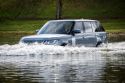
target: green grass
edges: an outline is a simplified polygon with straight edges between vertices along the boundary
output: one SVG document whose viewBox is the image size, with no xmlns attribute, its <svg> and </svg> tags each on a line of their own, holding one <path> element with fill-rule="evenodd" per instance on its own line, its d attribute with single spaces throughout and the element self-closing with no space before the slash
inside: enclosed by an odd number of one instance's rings
<svg viewBox="0 0 125 83">
<path fill-rule="evenodd" d="M 103 20 L 101 21 L 103 26 L 104 26 L 105 30 L 109 32 L 125 32 L 125 20 L 115 19 L 117 20 Z"/>
<path fill-rule="evenodd" d="M 27 35 L 30 35 L 35 34 L 31 31 L 30 33 L 30 31 L 26 32 L 28 31 L 19 31 L 21 32 L 15 31 L 0 31 L 0 45 L 5 44 L 15 44 L 19 42 L 20 38 Z"/>
<path fill-rule="evenodd" d="M 41 26 L 42 28 L 42 26 L 46 21 L 47 20 L 42 21 L 44 20 L 40 21 L 42 20 L 12 20 L 10 21 L 9 19 L 8 21 L 0 22 L 0 31 L 33 31 L 40 28 Z"/>
<path fill-rule="evenodd" d="M 44 20 L 40 21 L 42 20 L 8 20 L 0 22 L 0 44 L 14 44 L 19 42 L 17 41 L 19 41 L 21 37 L 28 35 L 35 34 L 35 30 L 36 30 L 42 27 L 42 26 L 46 21 L 47 20 L 42 21 Z"/>
</svg>

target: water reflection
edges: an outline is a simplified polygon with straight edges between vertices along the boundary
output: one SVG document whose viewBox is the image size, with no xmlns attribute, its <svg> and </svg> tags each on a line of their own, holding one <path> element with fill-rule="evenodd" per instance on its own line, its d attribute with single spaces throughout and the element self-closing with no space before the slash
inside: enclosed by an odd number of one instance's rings
<svg viewBox="0 0 125 83">
<path fill-rule="evenodd" d="M 31 82 L 36 82 L 51 83 L 49 82 L 56 83 L 66 83 L 64 82 L 70 83 L 77 82 L 81 83 L 86 82 L 100 82 L 100 77 L 101 77 L 104 64 L 105 64 L 103 60 L 100 56 L 101 55 L 96 55 L 95 57 L 79 54 L 77 55 L 70 55 L 70 57 L 67 57 L 67 61 L 59 61 L 61 60 L 59 56 L 53 56 L 49 56 L 49 60 L 50 58 L 51 57 L 51 64 L 49 61 L 45 61 L 48 63 L 44 64 L 45 63 L 40 60 L 36 61 L 31 61 L 19 62 L 15 61 L 11 62 L 4 62 L 0 64 L 0 72 L 1 76 L 3 76 L 8 79 L 9 76 L 11 79 L 12 80 L 25 81 L 29 80 Z M 65 57 L 67 56 L 63 56 L 62 59 Z M 84 58 L 82 57 L 84 56 Z"/>
<path fill-rule="evenodd" d="M 106 81 L 106 83 L 124 83 L 125 81 L 124 77 L 125 79 L 125 53 L 123 54 L 124 53 L 119 53 L 117 54 L 113 54 L 111 55 L 110 53 L 110 57 L 108 54 L 106 58 L 107 58 L 106 61 L 107 59 L 106 67 L 105 65 L 105 69 L 104 72 L 105 70 L 104 78 Z"/>
<path fill-rule="evenodd" d="M 31 45 L 33 46 L 17 45 L 6 45 L 0 46 L 0 83 L 18 83 L 16 82 L 25 83 L 124 83 L 125 81 L 125 70 L 125 43 L 123 42 L 119 43 L 111 43 L 106 47 L 96 48 L 76 47 L 67 47 L 49 46 Z"/>
</svg>

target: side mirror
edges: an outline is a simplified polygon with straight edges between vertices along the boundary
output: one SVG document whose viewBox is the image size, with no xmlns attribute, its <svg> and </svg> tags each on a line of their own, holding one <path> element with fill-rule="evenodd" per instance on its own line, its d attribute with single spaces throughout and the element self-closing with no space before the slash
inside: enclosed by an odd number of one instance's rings
<svg viewBox="0 0 125 83">
<path fill-rule="evenodd" d="M 81 30 L 77 29 L 78 30 L 73 30 L 72 33 L 73 36 L 78 33 L 81 33 Z"/>
<path fill-rule="evenodd" d="M 39 29 L 38 29 L 34 32 L 37 33 L 39 32 Z"/>
</svg>

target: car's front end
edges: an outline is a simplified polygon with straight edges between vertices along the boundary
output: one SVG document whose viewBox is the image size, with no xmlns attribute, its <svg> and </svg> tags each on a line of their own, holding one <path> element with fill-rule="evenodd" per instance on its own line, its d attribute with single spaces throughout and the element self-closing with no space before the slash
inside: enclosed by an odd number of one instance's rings
<svg viewBox="0 0 125 83">
<path fill-rule="evenodd" d="M 36 35 L 22 37 L 20 41 L 20 43 L 24 43 L 28 44 L 35 43 L 40 43 L 50 45 L 66 45 L 68 41 L 69 40 L 71 39 L 71 35 L 69 34 L 71 30 L 74 23 L 73 21 L 50 21 L 48 22 L 40 29 Z"/>
<path fill-rule="evenodd" d="M 71 37 L 70 35 L 66 35 L 54 34 L 44 34 L 42 35 L 36 35 L 23 37 L 21 38 L 20 43 L 28 44 L 32 44 L 37 43 L 48 45 L 61 45 L 59 46 L 67 45 L 68 44 L 68 40 L 72 38 Z"/>
</svg>

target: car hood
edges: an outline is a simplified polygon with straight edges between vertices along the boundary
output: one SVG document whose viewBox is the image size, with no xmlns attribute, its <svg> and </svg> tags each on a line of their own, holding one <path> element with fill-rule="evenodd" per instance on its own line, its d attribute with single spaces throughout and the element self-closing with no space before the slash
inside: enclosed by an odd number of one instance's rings
<svg viewBox="0 0 125 83">
<path fill-rule="evenodd" d="M 63 39 L 61 38 L 67 38 L 71 37 L 71 35 L 59 34 L 39 34 L 41 35 L 36 35 L 26 36 L 21 39 L 61 39 L 59 38 Z"/>
</svg>

